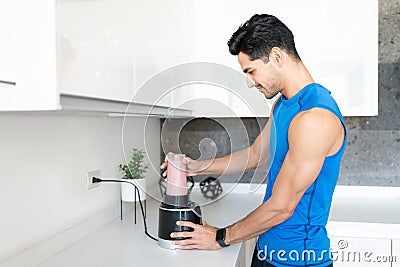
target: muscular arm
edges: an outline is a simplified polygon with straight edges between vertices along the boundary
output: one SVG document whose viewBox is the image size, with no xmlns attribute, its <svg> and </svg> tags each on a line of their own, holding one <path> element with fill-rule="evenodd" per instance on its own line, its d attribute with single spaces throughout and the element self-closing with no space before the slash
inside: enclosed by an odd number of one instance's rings
<svg viewBox="0 0 400 267">
<path fill-rule="evenodd" d="M 291 217 L 300 200 L 307 189 L 314 182 L 320 171 L 326 157 L 335 153 L 339 150 L 344 138 L 344 130 L 339 120 L 331 113 L 325 110 L 319 109 L 312 109 L 312 110 L 301 113 L 294 118 L 290 126 L 288 135 L 289 149 L 277 178 L 274 184 L 272 195 L 269 200 L 264 203 L 243 219 L 227 228 L 226 243 L 233 243 L 245 240 L 257 236 Z"/>
</svg>

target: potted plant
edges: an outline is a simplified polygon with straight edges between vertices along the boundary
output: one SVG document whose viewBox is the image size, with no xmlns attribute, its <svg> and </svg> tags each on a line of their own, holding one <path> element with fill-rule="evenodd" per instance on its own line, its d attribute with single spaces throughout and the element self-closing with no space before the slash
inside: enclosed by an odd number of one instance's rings
<svg viewBox="0 0 400 267">
<path fill-rule="evenodd" d="M 123 176 L 122 180 L 130 183 L 135 185 L 139 190 L 140 198 L 141 200 L 146 200 L 146 187 L 144 175 L 150 166 L 144 162 L 144 156 L 145 152 L 141 150 L 134 148 L 132 152 L 130 161 L 124 165 L 120 164 L 119 169 Z M 135 189 L 133 186 L 126 183 L 121 183 L 121 200 L 128 202 L 135 202 Z M 137 195 L 136 200 L 140 199 Z"/>
</svg>

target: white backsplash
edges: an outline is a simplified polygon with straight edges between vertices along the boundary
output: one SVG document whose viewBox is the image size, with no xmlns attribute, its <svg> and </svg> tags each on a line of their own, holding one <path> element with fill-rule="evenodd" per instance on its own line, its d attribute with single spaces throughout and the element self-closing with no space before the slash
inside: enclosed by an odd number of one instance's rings
<svg viewBox="0 0 400 267">
<path fill-rule="evenodd" d="M 144 149 L 144 130 L 146 124 L 146 139 L 152 140 L 146 144 L 146 151 L 154 165 L 159 165 L 160 146 L 159 137 L 159 119 L 130 118 L 125 122 L 124 135 L 124 141 L 122 141 L 122 131 L 123 119 L 94 116 L 5 115 L 0 114 L 0 209 L 1 213 L 0 228 L 0 262 L 43 240 L 114 206 L 118 208 L 120 194 L 119 189 L 119 184 L 103 184 L 89 191 L 86 184 L 86 171 L 100 169 L 103 177 L 112 178 L 120 178 L 117 166 L 124 162 L 123 147 L 128 154 L 133 147 Z M 151 172 L 159 171 L 151 168 L 145 176 L 157 177 Z"/>
</svg>

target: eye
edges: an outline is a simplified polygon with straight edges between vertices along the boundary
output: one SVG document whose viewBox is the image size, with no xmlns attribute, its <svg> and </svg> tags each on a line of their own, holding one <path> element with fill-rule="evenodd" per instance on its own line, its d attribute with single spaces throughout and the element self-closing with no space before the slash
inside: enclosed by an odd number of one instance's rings
<svg viewBox="0 0 400 267">
<path fill-rule="evenodd" d="M 254 73 L 254 70 L 252 70 L 247 72 L 251 75 L 255 74 Z"/>
</svg>

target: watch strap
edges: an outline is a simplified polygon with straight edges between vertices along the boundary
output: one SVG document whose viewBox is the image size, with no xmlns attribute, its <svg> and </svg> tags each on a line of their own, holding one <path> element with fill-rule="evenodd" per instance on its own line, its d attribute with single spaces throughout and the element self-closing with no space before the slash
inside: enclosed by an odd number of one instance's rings
<svg viewBox="0 0 400 267">
<path fill-rule="evenodd" d="M 216 233 L 216 240 L 221 247 L 225 247 L 229 246 L 229 245 L 225 243 L 226 232 L 226 228 L 220 228 L 222 229 L 218 229 Z"/>
</svg>

